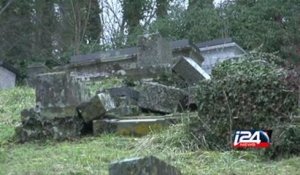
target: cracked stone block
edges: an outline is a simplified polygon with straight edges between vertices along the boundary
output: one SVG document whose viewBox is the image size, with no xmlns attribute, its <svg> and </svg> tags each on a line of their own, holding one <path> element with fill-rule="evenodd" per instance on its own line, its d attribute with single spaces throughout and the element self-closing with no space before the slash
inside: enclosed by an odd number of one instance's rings
<svg viewBox="0 0 300 175">
<path fill-rule="evenodd" d="M 189 84 L 195 84 L 204 79 L 206 79 L 206 80 L 210 79 L 210 75 L 205 72 L 204 69 L 201 68 L 199 64 L 195 62 L 192 58 L 184 57 L 180 57 L 179 61 L 173 66 L 172 70 L 177 74 Z"/>
<path fill-rule="evenodd" d="M 144 82 L 141 87 L 140 94 L 138 102 L 138 106 L 144 109 L 145 109 L 156 112 L 165 113 L 172 113 L 176 112 L 183 106 L 183 102 L 186 97 L 186 93 L 180 89 L 173 87 L 151 82 Z"/>
<path fill-rule="evenodd" d="M 82 104 L 77 107 L 77 109 L 81 116 L 84 120 L 85 122 L 89 122 L 93 120 L 98 119 L 104 116 L 106 112 L 116 108 L 115 102 L 114 101 L 108 93 L 99 93 L 90 100 L 90 101 L 82 103 Z"/>
<path fill-rule="evenodd" d="M 15 129 L 17 138 L 19 142 L 24 142 L 33 140 L 37 140 L 52 139 L 61 141 L 62 140 L 67 140 L 74 139 L 80 137 L 83 126 L 83 120 L 76 116 L 72 117 L 57 118 L 49 119 L 45 119 L 40 117 L 39 113 L 35 112 L 32 108 L 28 110 L 23 110 L 21 113 L 22 123 Z"/>
</svg>

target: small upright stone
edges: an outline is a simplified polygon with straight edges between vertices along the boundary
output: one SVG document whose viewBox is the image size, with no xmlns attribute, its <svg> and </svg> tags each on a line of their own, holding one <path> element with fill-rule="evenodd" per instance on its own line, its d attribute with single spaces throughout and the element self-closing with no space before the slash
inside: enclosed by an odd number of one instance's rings
<svg viewBox="0 0 300 175">
<path fill-rule="evenodd" d="M 112 163 L 109 168 L 109 175 L 160 175 L 181 175 L 181 172 L 173 166 L 168 164 L 161 160 L 153 156 L 147 156 L 149 157 L 139 158 L 135 158 L 127 159 L 120 161 Z"/>
<path fill-rule="evenodd" d="M 186 100 L 186 93 L 180 89 L 173 87 L 167 86 L 160 84 L 152 82 L 144 82 L 141 89 L 138 104 L 138 106 L 144 109 L 150 110 L 151 111 L 165 113 L 172 113 L 178 111 L 182 106 L 183 108 L 183 102 L 185 98 Z"/>
</svg>

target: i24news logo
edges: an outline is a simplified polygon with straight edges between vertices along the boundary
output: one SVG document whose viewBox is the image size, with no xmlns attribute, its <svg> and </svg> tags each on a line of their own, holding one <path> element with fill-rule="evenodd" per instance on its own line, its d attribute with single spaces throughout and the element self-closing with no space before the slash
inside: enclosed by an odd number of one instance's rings
<svg viewBox="0 0 300 175">
<path fill-rule="evenodd" d="M 272 130 L 237 130 L 234 135 L 233 146 L 235 148 L 266 148 L 270 147 L 271 143 L 271 138 Z"/>
</svg>

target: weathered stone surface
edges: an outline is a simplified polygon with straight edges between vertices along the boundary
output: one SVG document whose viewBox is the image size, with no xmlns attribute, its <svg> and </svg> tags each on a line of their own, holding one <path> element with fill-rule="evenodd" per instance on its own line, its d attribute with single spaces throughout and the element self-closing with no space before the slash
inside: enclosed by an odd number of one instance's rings
<svg viewBox="0 0 300 175">
<path fill-rule="evenodd" d="M 80 136 L 83 125 L 83 120 L 77 117 L 66 117 L 62 118 L 44 119 L 39 116 L 39 113 L 36 113 L 33 108 L 28 110 L 23 110 L 21 114 L 22 124 L 16 128 L 16 135 L 19 142 L 24 142 L 34 140 L 42 140 L 47 139 L 62 140 L 78 138 Z"/>
<path fill-rule="evenodd" d="M 130 87 L 128 87 L 122 86 L 124 87 L 119 87 L 107 89 L 104 91 L 110 94 L 110 95 L 114 100 L 116 104 L 116 106 L 119 106 L 123 104 L 128 105 L 136 105 L 139 97 L 139 92 Z"/>
<path fill-rule="evenodd" d="M 16 78 L 17 70 L 9 64 L 5 62 L 0 60 L 0 90 L 3 89 L 11 88 L 15 87 Z"/>
<path fill-rule="evenodd" d="M 171 64 L 173 59 L 172 54 L 172 52 L 170 44 L 166 40 L 162 38 L 160 34 L 156 33 L 154 34 L 139 36 L 138 41 L 138 49 L 137 66 L 140 67 L 150 67 L 154 65 L 159 66 L 167 65 Z"/>
<path fill-rule="evenodd" d="M 181 39 L 183 40 L 178 40 L 170 42 L 170 43 L 172 47 L 173 57 L 175 57 L 175 59 L 180 56 L 190 57 L 191 58 L 200 65 L 201 65 L 204 60 L 204 59 L 201 54 L 199 48 L 190 41 L 186 39 Z"/>
<path fill-rule="evenodd" d="M 116 116 L 123 116 L 138 115 L 140 112 L 140 110 L 138 106 L 137 105 L 138 98 L 139 96 L 139 92 L 130 87 L 129 87 L 123 86 L 125 87 L 119 87 L 107 89 L 103 91 L 102 92 L 110 94 L 110 95 L 115 103 L 116 108 L 111 110 L 110 109 L 110 113 Z M 100 90 L 98 93 L 101 92 Z"/>
<path fill-rule="evenodd" d="M 112 119 L 94 120 L 93 123 L 93 131 L 94 135 L 97 135 L 103 133 L 103 132 L 114 133 L 121 135 L 125 135 L 142 136 L 147 134 L 152 131 L 156 131 L 166 127 L 171 123 L 171 120 L 170 120 L 163 118 L 153 118 L 141 119 L 135 118 L 137 119 Z"/>
<path fill-rule="evenodd" d="M 41 118 L 46 119 L 63 118 L 69 116 L 77 116 L 78 114 L 78 113 L 75 106 L 67 106 L 63 107 L 53 107 L 41 108 L 39 114 Z"/>
<path fill-rule="evenodd" d="M 240 57 L 246 53 L 239 45 L 234 42 L 233 42 L 231 38 L 226 38 L 222 39 L 218 39 L 200 43 L 196 44 L 197 46 L 200 50 L 201 54 L 204 58 L 204 62 L 200 66 L 209 74 L 211 74 L 212 69 L 218 64 L 226 60 L 230 59 L 234 59 Z"/>
<path fill-rule="evenodd" d="M 45 73 L 50 71 L 50 70 L 45 64 L 41 63 L 32 63 L 34 64 L 30 64 L 27 68 L 27 74 L 28 78 L 26 80 L 27 84 L 32 87 L 36 87 L 34 86 L 38 83 L 36 83 L 36 78 L 38 74 L 40 74 Z"/>
<path fill-rule="evenodd" d="M 141 112 L 139 107 L 135 105 L 126 105 L 124 106 L 120 106 L 110 111 L 110 113 L 114 114 L 114 115 L 119 117 L 128 116 L 136 116 L 140 114 Z"/>
<path fill-rule="evenodd" d="M 164 113 L 172 113 L 177 111 L 183 105 L 182 103 L 183 101 L 186 97 L 186 93 L 180 89 L 168 86 L 162 85 L 157 83 L 153 83 L 145 82 L 146 83 L 142 83 L 138 105 L 139 107 L 153 111 Z"/>
<path fill-rule="evenodd" d="M 89 122 L 95 119 L 98 119 L 102 117 L 106 112 L 115 108 L 116 107 L 114 101 L 108 93 L 99 93 L 90 100 L 90 101 L 82 103 L 82 104 L 77 107 L 77 109 L 81 116 L 84 120 L 85 122 Z"/>
<path fill-rule="evenodd" d="M 55 72 L 49 73 L 41 74 L 37 76 L 36 95 L 36 101 L 37 105 L 41 108 L 56 107 L 66 107 L 73 106 L 75 107 L 89 98 L 88 92 L 84 88 L 82 83 L 69 75 L 68 73 L 64 72 Z"/>
<path fill-rule="evenodd" d="M 24 122 L 28 121 L 31 117 L 36 118 L 40 118 L 40 115 L 37 113 L 40 112 L 35 110 L 37 109 L 31 108 L 29 109 L 23 109 L 21 112 L 21 121 Z"/>
<path fill-rule="evenodd" d="M 195 84 L 204 79 L 210 79 L 210 76 L 196 63 L 193 59 L 186 57 L 180 57 L 180 58 L 177 63 L 173 66 L 172 70 L 182 78 L 189 84 Z"/>
<path fill-rule="evenodd" d="M 186 93 L 187 95 L 188 93 L 186 100 L 184 101 L 185 107 L 186 108 L 190 109 L 191 110 L 196 110 L 198 106 L 197 95 L 198 88 L 195 86 L 192 86 L 188 87 L 184 89 L 183 89 Z"/>
<path fill-rule="evenodd" d="M 147 156 L 149 157 L 140 158 L 136 158 L 126 159 L 112 163 L 109 168 L 109 175 L 160 175 L 181 175 L 181 174 L 180 170 L 179 170 L 173 166 L 168 164 L 165 162 L 153 156 Z"/>
</svg>

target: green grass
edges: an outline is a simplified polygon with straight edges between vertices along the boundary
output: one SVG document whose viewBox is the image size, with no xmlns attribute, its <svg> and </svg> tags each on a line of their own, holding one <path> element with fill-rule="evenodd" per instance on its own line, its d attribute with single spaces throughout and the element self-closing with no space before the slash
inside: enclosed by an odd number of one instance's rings
<svg viewBox="0 0 300 175">
<path fill-rule="evenodd" d="M 236 151 L 221 152 L 200 150 L 194 151 L 186 151 L 191 145 L 184 135 L 184 125 L 179 125 L 173 126 L 166 130 L 160 133 L 154 133 L 141 138 L 123 137 L 112 135 L 104 135 L 97 137 L 87 137 L 74 141 L 56 142 L 52 141 L 48 141 L 44 143 L 34 143 L 16 144 L 13 139 L 14 131 L 14 127 L 20 123 L 20 111 L 24 108 L 28 108 L 34 106 L 34 90 L 22 87 L 9 90 L 0 90 L 0 174 L 102 174 L 108 174 L 108 168 L 110 163 L 115 160 L 131 157 L 150 155 L 154 155 L 166 161 L 179 168 L 185 175 L 208 174 L 265 174 L 269 175 L 278 174 L 300 174 L 300 157 L 296 157 L 279 161 L 266 161 L 264 157 L 254 152 Z"/>
</svg>

